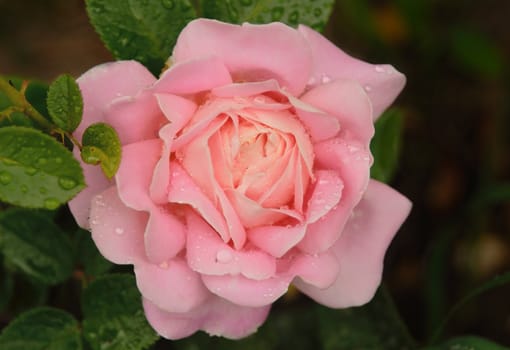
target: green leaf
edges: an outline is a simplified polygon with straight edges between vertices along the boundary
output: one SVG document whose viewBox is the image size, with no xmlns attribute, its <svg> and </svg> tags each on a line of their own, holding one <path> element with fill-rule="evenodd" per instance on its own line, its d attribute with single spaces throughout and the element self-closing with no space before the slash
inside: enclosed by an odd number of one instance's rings
<svg viewBox="0 0 510 350">
<path fill-rule="evenodd" d="M 106 260 L 99 252 L 93 241 L 89 232 L 81 229 L 79 229 L 75 238 L 75 250 L 77 263 L 82 265 L 86 274 L 92 276 L 99 276 L 110 270 L 113 266 L 113 264 Z"/>
<path fill-rule="evenodd" d="M 327 350 L 346 349 L 381 350 L 392 350 L 411 349 L 415 348 L 414 343 L 407 330 L 403 324 L 388 294 L 385 290 L 380 288 L 372 301 L 361 307 L 356 307 L 340 310 L 335 310 L 319 306 L 318 328 L 320 333 L 320 338 L 323 342 L 321 349 Z"/>
<path fill-rule="evenodd" d="M 90 284 L 82 296 L 82 308 L 84 315 L 83 328 L 84 336 L 93 349 L 110 350 L 135 350 L 146 349 L 158 339 L 158 335 L 150 327 L 145 318 L 141 303 L 141 296 L 136 286 L 135 279 L 132 275 L 124 274 L 108 275 L 99 278 Z"/>
<path fill-rule="evenodd" d="M 134 59 L 141 62 L 155 74 L 158 76 L 166 61 L 170 56 L 178 35 L 184 26 L 197 15 L 189 0 L 99 0 L 86 0 L 87 10 L 91 22 L 107 47 L 117 59 Z"/>
<path fill-rule="evenodd" d="M 9 302 L 13 294 L 13 287 L 14 283 L 13 279 L 12 274 L 7 271 L 3 265 L 3 258 L 0 254 L 0 312 L 4 310 Z"/>
<path fill-rule="evenodd" d="M 479 337 L 471 336 L 460 337 L 454 338 L 438 346 L 428 347 L 421 350 L 508 350 L 509 348 L 500 345 L 488 340 Z"/>
<path fill-rule="evenodd" d="M 371 177 L 382 182 L 387 183 L 391 181 L 397 167 L 400 153 L 403 118 L 403 113 L 398 109 L 394 108 L 386 111 L 378 120 L 375 125 L 375 134 L 371 142 L 370 148 L 374 158 L 374 162 L 371 168 Z"/>
<path fill-rule="evenodd" d="M 0 349 L 6 350 L 82 350 L 82 345 L 78 324 L 74 317 L 68 313 L 57 309 L 46 307 L 40 307 L 27 312 L 19 316 L 4 329 L 0 336 Z"/>
<path fill-rule="evenodd" d="M 0 200 L 11 204 L 29 208 L 43 208 L 52 210 L 69 200 L 85 187 L 83 173 L 79 163 L 68 149 L 51 137 L 33 129 L 22 127 L 9 126 L 0 129 Z"/>
<path fill-rule="evenodd" d="M 103 123 L 97 123 L 89 126 L 85 131 L 83 135 L 81 156 L 84 162 L 86 163 L 95 165 L 100 164 L 104 173 L 108 178 L 112 178 L 115 174 L 120 164 L 121 156 L 121 144 L 118 136 L 115 130 L 107 124 Z"/>
<path fill-rule="evenodd" d="M 80 89 L 75 80 L 70 75 L 64 74 L 58 77 L 49 87 L 47 98 L 47 105 L 48 111 L 53 122 L 59 127 L 65 131 L 72 132 L 77 128 L 81 121 L 83 110 L 83 102 Z"/>
<path fill-rule="evenodd" d="M 277 21 L 285 23 L 294 26 L 301 24 L 305 24 L 318 31 L 322 30 L 326 24 L 333 8 L 334 0 L 228 0 L 201 0 L 204 17 L 217 19 L 227 22 L 240 24 L 244 22 L 259 23 L 267 23 Z"/>
<path fill-rule="evenodd" d="M 44 215 L 38 212 L 16 208 L 0 212 L 0 249 L 8 261 L 35 280 L 45 284 L 56 284 L 68 278 L 72 271 L 73 263 L 71 245 L 68 238 L 64 232 Z"/>
</svg>

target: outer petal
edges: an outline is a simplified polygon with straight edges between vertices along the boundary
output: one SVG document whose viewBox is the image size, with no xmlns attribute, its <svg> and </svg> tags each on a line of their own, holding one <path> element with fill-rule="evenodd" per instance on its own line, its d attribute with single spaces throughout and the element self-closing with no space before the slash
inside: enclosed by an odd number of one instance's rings
<svg viewBox="0 0 510 350">
<path fill-rule="evenodd" d="M 260 226 L 253 228 L 248 231 L 248 235 L 249 239 L 254 245 L 276 257 L 280 258 L 296 245 L 304 236 L 306 231 L 306 226 L 304 225 L 288 226 L 290 227 L 271 225 L 269 226 Z"/>
<path fill-rule="evenodd" d="M 174 259 L 167 263 L 161 264 L 160 266 L 148 263 L 142 263 L 135 265 L 135 270 L 137 285 L 142 295 L 160 308 L 168 312 L 187 312 L 197 307 L 205 301 L 210 294 L 202 283 L 198 274 L 190 269 L 185 261 L 181 259 Z"/>
<path fill-rule="evenodd" d="M 221 336 L 232 339 L 237 339 L 245 337 L 256 331 L 256 330 L 266 319 L 270 309 L 270 306 L 255 308 L 239 306 L 217 297 L 211 296 L 210 299 L 199 307 L 187 313 L 172 313 L 163 311 L 146 299 L 143 299 L 143 304 L 146 316 L 149 322 L 156 331 L 165 338 L 172 339 L 178 339 L 186 337 L 201 329 L 211 335 L 217 336 Z"/>
<path fill-rule="evenodd" d="M 145 232 L 144 239 L 146 255 L 150 262 L 158 264 L 168 260 L 174 257 L 184 248 L 186 239 L 186 229 L 183 223 L 176 218 L 172 213 L 162 207 L 154 207 L 151 211 L 150 217 Z"/>
<path fill-rule="evenodd" d="M 118 197 L 116 188 L 112 187 L 94 198 L 92 202 L 90 224 L 92 237 L 96 245 L 103 256 L 109 260 L 117 264 L 130 264 L 142 261 L 146 258 L 143 249 L 143 235 L 148 217 L 146 213 L 133 210 L 125 206 Z"/>
<path fill-rule="evenodd" d="M 395 234 L 409 213 L 411 205 L 408 199 L 384 184 L 372 180 L 369 185 L 364 197 L 355 210 L 355 214 L 349 222 L 340 238 L 331 250 L 337 257 L 340 269 L 336 280 L 333 285 L 325 289 L 320 289 L 298 280 L 294 283 L 298 288 L 313 299 L 329 307 L 340 308 L 360 305 L 370 301 L 380 283 L 385 252 Z"/>
<path fill-rule="evenodd" d="M 366 89 L 372 103 L 374 120 L 393 102 L 405 85 L 405 76 L 389 65 L 373 65 L 359 60 L 348 55 L 330 42 L 321 35 L 306 26 L 300 25 L 298 29 L 310 46 L 313 54 L 313 67 L 311 76 L 311 80 L 316 82 L 327 81 L 338 79 L 350 79 L 355 80 Z"/>
<path fill-rule="evenodd" d="M 245 23 L 241 27 L 212 20 L 199 19 L 189 23 L 182 31 L 175 46 L 172 57 L 177 62 L 185 61 L 193 58 L 213 55 L 220 58 L 224 62 L 236 81 L 259 81 L 274 78 L 284 87 L 294 94 L 299 95 L 303 90 L 308 80 L 311 66 L 311 54 L 305 40 L 297 31 L 280 23 L 273 23 L 265 25 L 253 25 Z"/>
<path fill-rule="evenodd" d="M 215 276 L 203 275 L 202 279 L 207 288 L 213 293 L 234 303 L 239 305 L 253 307 L 259 307 L 271 304 L 288 291 L 289 284 L 293 276 L 279 276 L 259 281 L 246 278 L 240 275 L 230 276 Z"/>
<path fill-rule="evenodd" d="M 84 105 L 83 118 L 82 122 L 76 130 L 74 134 L 80 140 L 84 131 L 90 124 L 104 120 L 103 111 L 106 106 L 111 103 L 114 99 L 125 96 L 135 96 L 141 90 L 153 84 L 156 80 L 152 74 L 142 65 L 135 61 L 119 61 L 95 66 L 77 79 L 83 98 Z"/>
</svg>

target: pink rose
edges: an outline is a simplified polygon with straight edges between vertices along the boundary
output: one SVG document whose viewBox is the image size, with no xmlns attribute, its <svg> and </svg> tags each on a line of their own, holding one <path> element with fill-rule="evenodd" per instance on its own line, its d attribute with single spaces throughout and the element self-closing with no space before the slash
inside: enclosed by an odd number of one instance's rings
<svg viewBox="0 0 510 350">
<path fill-rule="evenodd" d="M 95 66 L 78 80 L 84 99 L 84 118 L 75 135 L 80 138 L 87 125 L 102 121 L 115 127 L 123 144 L 121 166 L 113 181 L 106 180 L 99 168 L 83 164 L 88 187 L 69 204 L 79 226 L 90 229 L 97 247 L 106 258 L 117 264 L 133 264 L 147 319 L 159 334 L 167 338 L 182 338 L 200 330 L 230 338 L 239 338 L 251 334 L 266 318 L 272 303 L 287 292 L 290 284 L 321 304 L 335 308 L 364 304 L 370 300 L 380 282 L 385 251 L 410 209 L 410 202 L 390 187 L 368 178 L 372 160 L 368 145 L 374 132 L 373 122 L 404 87 L 405 77 L 389 65 L 372 65 L 350 57 L 311 29 L 301 26 L 296 30 L 280 23 L 239 26 L 201 19 L 192 22 L 181 32 L 169 62 L 170 68 L 157 80 L 138 62 L 124 61 Z"/>
</svg>

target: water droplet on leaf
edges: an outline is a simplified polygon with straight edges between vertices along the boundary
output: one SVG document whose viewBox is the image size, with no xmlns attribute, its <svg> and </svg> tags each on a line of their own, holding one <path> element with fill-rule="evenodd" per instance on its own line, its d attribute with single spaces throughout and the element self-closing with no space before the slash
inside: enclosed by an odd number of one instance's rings
<svg viewBox="0 0 510 350">
<path fill-rule="evenodd" d="M 61 177 L 58 181 L 59 185 L 62 189 L 67 190 L 73 189 L 77 185 L 76 181 L 70 178 L 65 177 Z"/>
<path fill-rule="evenodd" d="M 28 187 L 26 185 L 22 185 L 21 188 L 20 187 L 22 193 L 27 193 L 28 191 Z"/>
<path fill-rule="evenodd" d="M 53 210 L 59 207 L 60 204 L 58 200 L 54 198 L 46 198 L 44 202 L 44 207 L 49 210 Z"/>
<path fill-rule="evenodd" d="M 3 171 L 1 172 L 0 173 L 0 183 L 4 185 L 8 185 L 12 181 L 12 177 L 10 173 Z"/>
<path fill-rule="evenodd" d="M 25 169 L 25 173 L 30 176 L 32 176 L 36 174 L 37 173 L 37 169 L 30 167 L 29 167 Z"/>
<path fill-rule="evenodd" d="M 175 4 L 174 0 L 162 0 L 161 2 L 164 7 L 168 9 L 173 9 L 175 5 Z"/>
</svg>

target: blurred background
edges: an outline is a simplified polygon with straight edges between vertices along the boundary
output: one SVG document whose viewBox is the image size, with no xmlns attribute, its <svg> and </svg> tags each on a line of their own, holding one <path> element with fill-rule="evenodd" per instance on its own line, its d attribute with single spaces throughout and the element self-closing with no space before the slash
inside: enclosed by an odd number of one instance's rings
<svg viewBox="0 0 510 350">
<path fill-rule="evenodd" d="M 396 103 L 404 117 L 403 141 L 399 167 L 391 185 L 410 198 L 414 204 L 413 212 L 394 241 L 386 257 L 385 281 L 401 315 L 413 336 L 422 341 L 428 337 L 454 303 L 472 289 L 500 273 L 510 270 L 510 71 L 507 64 L 510 57 L 510 33 L 508 23 L 510 15 L 510 1 L 504 0 L 338 0 L 325 34 L 340 47 L 352 55 L 373 63 L 390 63 L 407 75 L 408 84 Z M 82 0 L 28 0 L 18 1 L 0 0 L 0 74 L 17 76 L 49 82 L 64 71 L 76 77 L 92 66 L 112 59 L 89 23 Z M 447 335 L 476 334 L 510 346 L 510 284 L 487 292 L 468 303 L 455 314 L 447 329 Z"/>
</svg>

